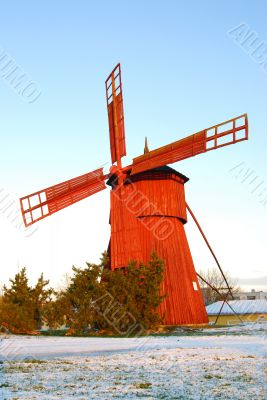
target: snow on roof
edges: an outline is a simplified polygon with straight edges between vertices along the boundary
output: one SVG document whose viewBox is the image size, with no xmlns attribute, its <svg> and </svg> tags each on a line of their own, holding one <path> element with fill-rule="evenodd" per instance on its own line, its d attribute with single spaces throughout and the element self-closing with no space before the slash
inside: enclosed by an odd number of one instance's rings
<svg viewBox="0 0 267 400">
<path fill-rule="evenodd" d="M 221 312 L 222 315 L 234 315 L 234 311 L 238 314 L 259 314 L 257 313 L 263 314 L 267 313 L 267 300 L 230 300 L 228 302 L 233 309 L 233 310 L 225 303 Z M 206 306 L 207 314 L 210 315 L 215 315 L 219 314 L 223 301 L 219 301 Z"/>
</svg>

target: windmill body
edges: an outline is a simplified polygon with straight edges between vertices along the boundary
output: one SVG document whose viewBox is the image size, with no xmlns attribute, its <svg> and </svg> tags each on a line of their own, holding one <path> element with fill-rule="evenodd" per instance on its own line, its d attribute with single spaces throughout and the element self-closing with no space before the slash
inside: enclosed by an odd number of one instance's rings
<svg viewBox="0 0 267 400">
<path fill-rule="evenodd" d="M 125 268 L 131 260 L 147 262 L 154 251 L 165 262 L 165 273 L 162 290 L 166 297 L 160 307 L 159 311 L 166 325 L 202 324 L 207 323 L 208 319 L 184 228 L 187 218 L 184 185 L 189 179 L 166 165 L 203 153 L 243 141 L 248 139 L 248 123 L 246 114 L 240 116 L 211 127 L 150 152 L 146 142 L 144 154 L 134 158 L 131 165 L 123 167 L 121 159 L 126 153 L 121 75 L 119 63 L 106 80 L 106 93 L 109 125 L 111 157 L 112 165 L 108 174 L 104 174 L 102 168 L 31 194 L 20 199 L 22 213 L 25 225 L 28 226 L 50 215 L 106 188 L 106 184 L 111 187 L 110 196 L 110 218 L 111 236 L 109 249 L 111 269 Z"/>
<path fill-rule="evenodd" d="M 184 228 L 187 219 L 184 189 L 184 183 L 189 179 L 168 167 L 162 167 L 134 175 L 126 180 L 123 186 L 114 185 L 111 194 L 111 213 L 110 217 L 111 233 L 111 238 L 109 250 L 112 270 L 125 267 L 131 259 L 141 262 L 148 262 L 152 252 L 156 252 L 159 257 L 164 260 L 165 270 L 162 292 L 166 293 L 166 297 L 160 307 L 159 311 L 165 325 L 203 324 L 208 322 L 208 319 Z"/>
</svg>

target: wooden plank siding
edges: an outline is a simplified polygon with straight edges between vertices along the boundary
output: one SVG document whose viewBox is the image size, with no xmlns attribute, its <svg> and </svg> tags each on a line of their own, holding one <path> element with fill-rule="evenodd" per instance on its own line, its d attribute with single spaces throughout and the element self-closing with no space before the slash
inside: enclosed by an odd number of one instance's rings
<svg viewBox="0 0 267 400">
<path fill-rule="evenodd" d="M 203 324 L 209 322 L 199 286 L 193 262 L 184 227 L 186 220 L 186 210 L 184 190 L 184 180 L 179 176 L 165 170 L 140 174 L 131 181 L 126 182 L 124 186 L 116 188 L 111 191 L 111 236 L 110 249 L 112 270 L 126 266 L 131 259 L 140 262 L 147 262 L 150 258 L 151 254 L 154 250 L 165 263 L 165 275 L 162 287 L 162 292 L 168 295 L 160 307 L 159 311 L 164 320 L 164 325 Z"/>
</svg>

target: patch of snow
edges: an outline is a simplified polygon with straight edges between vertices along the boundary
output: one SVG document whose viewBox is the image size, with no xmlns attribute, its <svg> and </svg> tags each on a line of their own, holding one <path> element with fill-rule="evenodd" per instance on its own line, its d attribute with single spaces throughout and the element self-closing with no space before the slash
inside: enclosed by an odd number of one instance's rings
<svg viewBox="0 0 267 400">
<path fill-rule="evenodd" d="M 176 335 L 159 337 L 133 338 L 103 338 L 43 337 L 11 336 L 0 341 L 1 372 L 0 377 L 1 399 L 49 400 L 74 398 L 79 400 L 98 399 L 136 399 L 143 396 L 149 399 L 179 399 L 190 400 L 217 399 L 230 400 L 252 399 L 263 400 L 267 399 L 266 374 L 266 325 L 254 324 L 255 326 L 229 327 L 220 332 L 215 328 L 204 330 L 197 336 Z"/>
</svg>

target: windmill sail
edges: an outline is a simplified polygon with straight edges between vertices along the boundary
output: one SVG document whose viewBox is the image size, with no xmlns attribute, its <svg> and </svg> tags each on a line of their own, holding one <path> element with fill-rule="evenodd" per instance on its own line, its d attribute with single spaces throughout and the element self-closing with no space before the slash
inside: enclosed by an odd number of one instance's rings
<svg viewBox="0 0 267 400">
<path fill-rule="evenodd" d="M 29 226 L 38 221 L 58 211 L 92 195 L 106 188 L 105 181 L 106 177 L 103 173 L 103 168 L 101 168 L 96 170 L 47 188 L 24 197 L 20 198 L 21 209 L 25 226 Z"/>
<path fill-rule="evenodd" d="M 131 174 L 134 174 L 158 167 L 168 164 L 174 163 L 199 154 L 243 141 L 248 139 L 248 122 L 247 115 L 245 114 L 211 127 L 190 136 L 154 150 L 133 159 L 133 163 L 131 167 Z"/>
<path fill-rule="evenodd" d="M 120 167 L 120 158 L 126 155 L 125 133 L 124 124 L 124 117 L 123 104 L 122 89 L 121 74 L 120 63 L 114 69 L 109 76 L 106 81 L 106 94 L 108 114 L 109 127 L 110 143 L 110 148 L 111 154 L 112 164 L 117 162 Z"/>
</svg>

